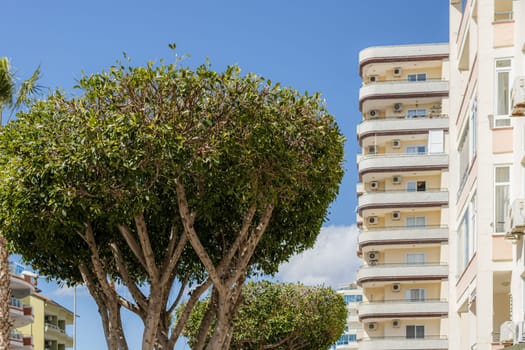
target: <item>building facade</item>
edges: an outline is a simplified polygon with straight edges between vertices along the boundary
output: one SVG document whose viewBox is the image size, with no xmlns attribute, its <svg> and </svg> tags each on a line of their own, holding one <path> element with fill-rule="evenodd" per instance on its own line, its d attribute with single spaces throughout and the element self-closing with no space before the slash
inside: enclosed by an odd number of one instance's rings
<svg viewBox="0 0 525 350">
<path fill-rule="evenodd" d="M 347 309 L 347 323 L 343 333 L 339 339 L 329 350 L 358 350 L 358 345 L 357 338 L 362 329 L 361 324 L 358 318 L 358 307 L 362 300 L 362 290 L 354 283 L 343 286 L 336 291 L 343 296 Z"/>
<path fill-rule="evenodd" d="M 23 266 L 14 263 L 10 263 L 10 283 L 11 297 L 9 307 L 10 313 L 10 317 L 13 327 L 10 332 L 10 349 L 25 350 L 33 350 L 33 340 L 30 333 L 20 331 L 19 328 L 23 328 L 24 326 L 31 325 L 34 319 L 34 315 L 33 308 L 28 304 L 24 302 L 24 299 L 35 292 L 36 281 L 36 277 L 33 273 L 24 270 Z"/>
<path fill-rule="evenodd" d="M 523 247 L 508 237 L 509 211 L 513 200 L 524 196 L 524 122 L 510 117 L 513 110 L 512 96 L 514 82 L 523 72 L 523 56 L 525 33 L 524 20 L 525 0 L 450 0 L 450 166 L 449 237 L 450 250 L 449 295 L 450 348 L 482 350 L 499 349 L 514 342 L 515 327 L 523 318 L 522 269 L 516 268 L 517 261 L 523 267 Z"/>
<path fill-rule="evenodd" d="M 34 350 L 64 350 L 73 347 L 73 337 L 68 334 L 67 327 L 73 325 L 74 319 L 74 313 L 52 300 L 38 293 L 35 293 L 24 298 L 24 302 L 32 307 L 34 311 L 34 322 L 20 329 L 25 334 L 31 334 L 33 339 Z"/>
<path fill-rule="evenodd" d="M 357 274 L 357 284 L 363 288 L 363 301 L 359 307 L 359 319 L 363 326 L 363 334 L 359 341 L 359 350 L 398 349 L 448 349 L 447 299 L 448 293 L 448 163 L 449 129 L 448 106 L 448 64 L 449 48 L 447 44 L 371 47 L 360 51 L 359 70 L 363 82 L 359 94 L 359 107 L 363 118 L 357 129 L 357 137 L 363 153 L 357 156 L 359 179 L 357 186 L 358 203 L 357 210 L 357 223 L 359 228 L 358 253 L 364 262 Z"/>
</svg>

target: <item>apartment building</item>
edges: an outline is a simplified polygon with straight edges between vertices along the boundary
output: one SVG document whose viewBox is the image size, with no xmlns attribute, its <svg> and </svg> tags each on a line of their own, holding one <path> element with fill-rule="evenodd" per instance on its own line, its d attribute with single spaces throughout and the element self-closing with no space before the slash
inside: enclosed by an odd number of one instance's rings
<svg viewBox="0 0 525 350">
<path fill-rule="evenodd" d="M 36 281 L 36 277 L 33 273 L 24 270 L 23 266 L 15 263 L 10 263 L 10 283 L 11 297 L 9 307 L 10 318 L 14 328 L 10 332 L 10 349 L 15 350 L 33 350 L 33 340 L 29 333 L 24 333 L 17 329 L 33 323 L 34 317 L 33 308 L 29 305 L 23 302 L 23 298 L 28 296 L 35 292 Z"/>
<path fill-rule="evenodd" d="M 359 341 L 359 350 L 392 349 L 448 349 L 447 301 L 448 293 L 448 168 L 449 118 L 447 114 L 449 93 L 448 76 L 449 44 L 415 45 L 371 47 L 361 51 L 359 57 L 359 72 L 363 82 L 359 92 L 359 107 L 363 118 L 357 129 L 357 137 L 363 153 L 357 156 L 359 180 L 357 187 L 358 202 L 357 223 L 360 230 L 358 242 L 358 253 L 364 264 L 357 273 L 357 284 L 363 288 L 363 301 L 358 308 L 359 320 L 363 325 L 363 333 Z"/>
<path fill-rule="evenodd" d="M 524 121 L 511 118 L 513 107 L 511 100 L 514 80 L 523 74 L 523 53 L 525 41 L 525 0 L 450 0 L 450 170 L 449 185 L 450 197 L 449 228 L 450 263 L 449 282 L 449 345 L 451 349 L 471 349 L 478 350 L 499 349 L 514 342 L 515 327 L 523 318 L 523 284 L 521 274 L 524 270 L 515 268 L 518 260 L 523 267 L 523 247 L 507 234 L 509 206 L 515 198 L 524 198 Z"/>
<path fill-rule="evenodd" d="M 357 338 L 362 328 L 358 318 L 358 307 L 362 299 L 362 290 L 354 283 L 342 286 L 336 291 L 343 296 L 347 309 L 347 324 L 343 333 L 336 343 L 329 350 L 358 350 L 358 345 Z"/>
<path fill-rule="evenodd" d="M 51 299 L 38 293 L 35 293 L 24 298 L 24 302 L 32 307 L 34 311 L 34 322 L 20 329 L 23 333 L 33 335 L 34 350 L 64 350 L 73 347 L 73 337 L 68 334 L 67 327 L 73 325 L 74 317 L 74 313 Z"/>
</svg>

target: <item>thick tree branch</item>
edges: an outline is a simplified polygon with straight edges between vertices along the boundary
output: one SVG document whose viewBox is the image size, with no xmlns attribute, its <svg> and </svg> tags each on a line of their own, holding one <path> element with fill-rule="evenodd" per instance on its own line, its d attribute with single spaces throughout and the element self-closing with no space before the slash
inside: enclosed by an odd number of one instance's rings
<svg viewBox="0 0 525 350">
<path fill-rule="evenodd" d="M 163 264 L 163 272 L 161 278 L 160 285 L 165 286 L 169 281 L 173 275 L 183 251 L 188 239 L 188 236 L 185 230 L 181 235 L 178 242 L 175 250 L 171 252 L 171 256 L 166 256 L 166 258 L 169 258 L 165 264 Z M 172 238 L 173 242 L 176 239 Z M 167 252 L 169 253 L 170 248 Z"/>
<path fill-rule="evenodd" d="M 157 284 L 159 280 L 159 271 L 156 265 L 155 258 L 149 237 L 146 222 L 143 213 L 140 213 L 135 216 L 135 223 L 137 230 L 139 240 L 142 250 L 146 265 L 147 271 L 149 275 L 152 284 Z"/>
<path fill-rule="evenodd" d="M 207 278 L 205 282 L 200 285 L 191 293 L 190 297 L 185 305 L 183 310 L 179 317 L 171 335 L 169 341 L 170 349 L 174 346 L 176 341 L 180 335 L 190 315 L 193 308 L 200 297 L 212 284 L 211 278 Z"/>
<path fill-rule="evenodd" d="M 219 273 L 222 275 L 231 263 L 232 260 L 241 245 L 241 243 L 245 241 L 249 231 L 249 229 L 252 224 L 254 215 L 255 215 L 257 207 L 256 204 L 252 204 L 252 205 L 244 216 L 243 219 L 243 223 L 240 231 L 236 238 L 236 240 L 228 251 L 227 255 L 223 258 L 218 268 Z"/>
<path fill-rule="evenodd" d="M 142 251 L 137 241 L 136 241 L 128 227 L 124 225 L 117 225 L 118 229 L 122 236 L 123 237 L 133 253 L 145 270 L 147 271 L 147 267 L 145 259 L 142 253 Z"/>
<path fill-rule="evenodd" d="M 133 298 L 137 303 L 141 310 L 147 310 L 147 303 L 146 298 L 144 295 L 136 285 L 129 274 L 127 269 L 124 263 L 124 259 L 120 250 L 115 242 L 110 243 L 110 248 L 113 254 L 116 263 L 117 269 L 123 280 L 130 292 Z"/>
<path fill-rule="evenodd" d="M 240 258 L 235 266 L 232 270 L 236 272 L 231 276 L 227 282 L 227 285 L 230 285 L 236 282 L 235 281 L 239 280 L 240 276 L 246 272 L 246 268 L 250 261 L 259 242 L 267 228 L 271 219 L 274 207 L 273 204 L 269 204 L 266 208 L 263 216 L 261 222 L 257 226 L 240 253 Z"/>
<path fill-rule="evenodd" d="M 190 278 L 186 277 L 181 281 L 181 285 L 178 293 L 175 299 L 172 304 L 168 307 L 167 312 L 167 314 L 172 314 L 175 310 L 175 309 L 180 302 L 181 300 L 189 280 L 189 279 Z"/>
<path fill-rule="evenodd" d="M 177 198 L 179 210 L 184 228 L 188 235 L 191 244 L 199 258 L 205 267 L 214 285 L 220 292 L 225 290 L 218 272 L 213 263 L 199 239 L 194 227 L 195 216 L 190 213 L 188 203 L 186 197 L 185 190 L 179 178 L 175 179 L 176 186 Z"/>
</svg>

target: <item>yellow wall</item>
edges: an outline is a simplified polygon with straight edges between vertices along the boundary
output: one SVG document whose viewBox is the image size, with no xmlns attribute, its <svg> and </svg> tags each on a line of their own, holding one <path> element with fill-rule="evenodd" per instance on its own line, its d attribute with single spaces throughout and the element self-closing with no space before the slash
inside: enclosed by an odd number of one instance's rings
<svg viewBox="0 0 525 350">
<path fill-rule="evenodd" d="M 34 320 L 32 324 L 26 326 L 19 329 L 24 335 L 29 335 L 33 337 L 34 350 L 44 350 L 44 326 L 45 304 L 44 300 L 33 296 L 29 296 L 23 299 L 23 303 L 27 305 L 31 305 L 33 309 Z"/>
</svg>

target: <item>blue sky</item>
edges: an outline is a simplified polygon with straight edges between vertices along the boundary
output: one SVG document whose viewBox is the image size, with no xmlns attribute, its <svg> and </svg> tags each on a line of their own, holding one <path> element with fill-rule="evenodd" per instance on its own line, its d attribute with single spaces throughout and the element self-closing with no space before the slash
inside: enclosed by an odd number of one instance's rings
<svg viewBox="0 0 525 350">
<path fill-rule="evenodd" d="M 338 198 L 330 209 L 329 219 L 313 252 L 306 253 L 312 262 L 319 256 L 317 277 L 306 277 L 304 273 L 309 270 L 304 257 L 292 259 L 291 265 L 285 266 L 278 278 L 326 283 L 343 283 L 352 279 L 354 271 L 341 269 L 345 261 L 329 260 L 337 255 L 353 260 L 355 250 L 332 242 L 350 237 L 349 244 L 355 241 L 355 194 L 356 172 L 355 157 L 358 150 L 354 130 L 360 118 L 357 99 L 360 82 L 358 74 L 358 52 L 367 46 L 436 42 L 448 42 L 448 0 L 442 0 L 323 0 L 264 0 L 204 0 L 200 1 L 160 0 L 141 1 L 105 0 L 78 1 L 64 0 L 2 0 L 0 55 L 9 57 L 20 77 L 27 77 L 38 64 L 43 72 L 42 85 L 53 89 L 59 87 L 69 93 L 83 70 L 88 73 L 99 71 L 112 65 L 125 51 L 135 65 L 162 58 L 172 59 L 168 43 L 176 42 L 178 54 L 190 54 L 183 64 L 191 66 L 199 65 L 209 58 L 213 68 L 219 70 L 230 64 L 237 64 L 246 72 L 254 72 L 281 84 L 292 86 L 300 91 L 320 91 L 326 99 L 329 111 L 334 115 L 347 138 L 345 175 Z M 78 291 L 78 350 L 103 349 L 105 345 L 96 307 L 85 292 Z M 124 316 L 131 350 L 140 348 L 140 323 L 130 316 Z M 70 290 L 57 291 L 55 284 L 43 284 L 44 292 L 70 308 L 74 307 Z"/>
</svg>

